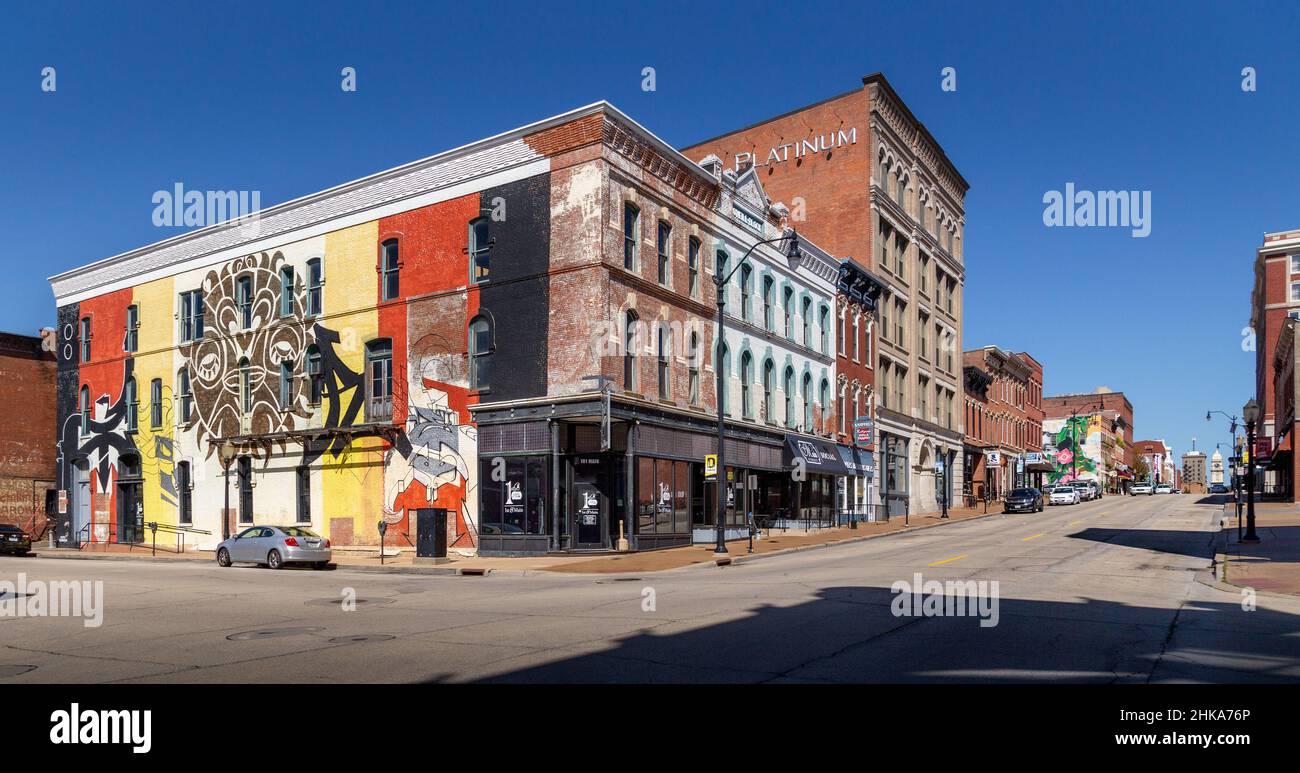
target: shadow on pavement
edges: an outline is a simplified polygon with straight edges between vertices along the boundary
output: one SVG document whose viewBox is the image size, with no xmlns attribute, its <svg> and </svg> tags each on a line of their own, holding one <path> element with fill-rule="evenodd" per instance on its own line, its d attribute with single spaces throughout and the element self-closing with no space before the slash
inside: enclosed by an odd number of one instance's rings
<svg viewBox="0 0 1300 773">
<path fill-rule="evenodd" d="M 1087 540 L 1138 549 L 1209 559 L 1213 556 L 1215 542 L 1220 539 L 1219 532 L 1203 531 L 1112 528 L 1100 528 L 1092 527 L 1066 535 L 1071 538 Z"/>
<path fill-rule="evenodd" d="M 1186 605 L 1181 611 L 1086 599 L 1073 603 L 1001 599 L 996 627 L 982 627 L 977 617 L 898 617 L 890 610 L 895 594 L 879 587 L 834 587 L 823 590 L 815 601 L 789 606 L 759 605 L 735 621 L 661 634 L 645 631 L 615 641 L 611 648 L 508 671 L 480 681 L 499 683 L 728 683 L 773 681 L 871 683 L 1033 683 L 1145 681 L 1159 660 L 1161 680 L 1219 682 L 1300 682 L 1300 616 L 1262 609 L 1247 612 L 1233 602 Z M 1178 640 L 1170 642 L 1170 629 L 1177 624 Z"/>
</svg>

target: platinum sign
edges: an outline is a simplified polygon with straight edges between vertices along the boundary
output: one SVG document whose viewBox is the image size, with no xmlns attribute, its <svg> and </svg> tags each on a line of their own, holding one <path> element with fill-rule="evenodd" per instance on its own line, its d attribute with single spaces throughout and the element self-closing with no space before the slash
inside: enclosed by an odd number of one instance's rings
<svg viewBox="0 0 1300 773">
<path fill-rule="evenodd" d="M 786 143 L 769 148 L 765 163 L 769 165 L 787 162 L 792 158 L 797 159 L 845 146 L 856 144 L 857 138 L 857 127 L 852 127 L 847 130 L 838 130 L 796 142 Z M 737 167 L 745 162 L 758 163 L 754 152 L 736 152 L 735 156 Z"/>
</svg>

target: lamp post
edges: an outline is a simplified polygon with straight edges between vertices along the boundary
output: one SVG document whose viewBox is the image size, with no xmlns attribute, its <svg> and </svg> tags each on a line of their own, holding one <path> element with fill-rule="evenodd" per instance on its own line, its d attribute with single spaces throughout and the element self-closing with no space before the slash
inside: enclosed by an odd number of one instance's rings
<svg viewBox="0 0 1300 773">
<path fill-rule="evenodd" d="M 1252 398 L 1244 406 L 1242 415 L 1246 423 L 1247 435 L 1247 444 L 1245 454 L 1247 465 L 1247 483 L 1248 489 L 1247 522 L 1246 534 L 1240 540 L 1241 542 L 1256 543 L 1260 541 L 1255 529 L 1255 461 L 1254 457 L 1255 439 L 1255 428 L 1259 417 L 1260 409 L 1256 400 Z"/>
<path fill-rule="evenodd" d="M 1236 429 L 1241 419 L 1237 416 L 1222 411 L 1212 410 L 1207 410 L 1206 415 L 1207 422 L 1212 421 L 1212 414 L 1219 414 L 1230 420 L 1230 449 L 1236 449 Z M 1238 523 L 1238 535 L 1240 539 L 1241 515 L 1241 503 L 1239 494 L 1240 488 L 1240 476 L 1236 474 L 1234 469 L 1233 478 L 1234 501 Z M 1229 467 L 1235 467 L 1235 461 L 1230 456 Z M 1235 457 L 1239 459 L 1240 453 Z"/>
<path fill-rule="evenodd" d="M 751 246 L 736 264 L 723 277 L 716 271 L 713 278 L 716 290 L 718 337 L 715 349 L 715 372 L 716 378 L 715 407 L 717 414 L 717 466 L 716 481 L 717 493 L 715 554 L 724 555 L 728 552 L 725 543 L 726 480 L 725 448 L 724 377 L 722 362 L 722 354 L 725 343 L 725 321 L 724 310 L 727 283 L 734 274 L 749 258 L 755 249 L 761 245 L 785 242 L 784 251 L 790 271 L 796 270 L 801 260 L 798 234 L 795 229 L 790 229 L 779 237 L 757 242 Z"/>
<path fill-rule="evenodd" d="M 224 504 L 221 517 L 223 541 L 230 538 L 229 517 L 229 468 L 235 457 L 236 449 L 233 443 L 229 440 L 223 440 L 218 447 L 219 459 L 223 467 L 224 483 Z"/>
</svg>

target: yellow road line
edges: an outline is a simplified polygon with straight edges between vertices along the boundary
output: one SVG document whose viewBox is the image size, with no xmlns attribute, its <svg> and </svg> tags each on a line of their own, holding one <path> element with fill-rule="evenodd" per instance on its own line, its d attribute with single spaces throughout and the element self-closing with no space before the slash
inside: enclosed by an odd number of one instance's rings
<svg viewBox="0 0 1300 773">
<path fill-rule="evenodd" d="M 1072 521 L 1066 526 L 1072 526 L 1083 522 L 1083 519 L 1079 519 L 1079 520 Z"/>
<path fill-rule="evenodd" d="M 1043 536 L 1043 533 L 1039 533 L 1034 535 L 1022 538 L 1022 541 L 1027 541 Z"/>
<path fill-rule="evenodd" d="M 955 556 L 945 559 L 928 564 L 929 567 L 934 567 L 939 566 L 959 560 L 965 557 L 965 554 Z"/>
</svg>

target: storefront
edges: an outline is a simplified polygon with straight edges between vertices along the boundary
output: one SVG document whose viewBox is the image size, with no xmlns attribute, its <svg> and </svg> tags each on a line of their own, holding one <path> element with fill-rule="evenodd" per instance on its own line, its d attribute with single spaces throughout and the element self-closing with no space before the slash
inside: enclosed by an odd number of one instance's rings
<svg viewBox="0 0 1300 773">
<path fill-rule="evenodd" d="M 1045 481 L 1044 475 L 1052 472 L 1054 468 L 1049 456 L 1042 452 L 1028 452 L 1023 456 L 1024 466 L 1023 485 L 1039 489 L 1043 489 Z"/>
<path fill-rule="evenodd" d="M 783 461 L 791 479 L 791 527 L 818 528 L 833 526 L 836 521 L 836 500 L 837 480 L 849 474 L 836 445 L 816 437 L 800 435 L 786 435 Z"/>
<path fill-rule="evenodd" d="M 627 539 L 630 550 L 653 550 L 715 540 L 718 520 L 716 482 L 704 480 L 703 459 L 716 451 L 716 431 L 707 419 L 615 401 L 608 405 L 598 395 L 542 405 L 477 409 L 480 482 L 480 556 L 536 555 L 551 552 L 604 552 L 617 549 L 620 535 Z M 770 521 L 804 516 L 800 507 L 812 507 L 806 516 L 831 518 L 831 483 L 815 482 L 807 493 L 796 488 L 783 462 L 784 434 L 738 426 L 728 427 L 723 522 L 729 540 L 747 535 L 746 514 Z"/>
<path fill-rule="evenodd" d="M 876 520 L 876 514 L 872 505 L 875 476 L 874 455 L 872 451 L 851 446 L 838 445 L 837 450 L 846 469 L 846 474 L 837 480 L 837 501 L 838 507 L 837 522 L 844 523 L 854 520 Z"/>
<path fill-rule="evenodd" d="M 908 437 L 885 432 L 880 432 L 880 443 L 883 456 L 881 464 L 881 499 L 886 508 L 887 518 L 902 517 L 908 512 L 910 491 L 909 442 Z"/>
</svg>

